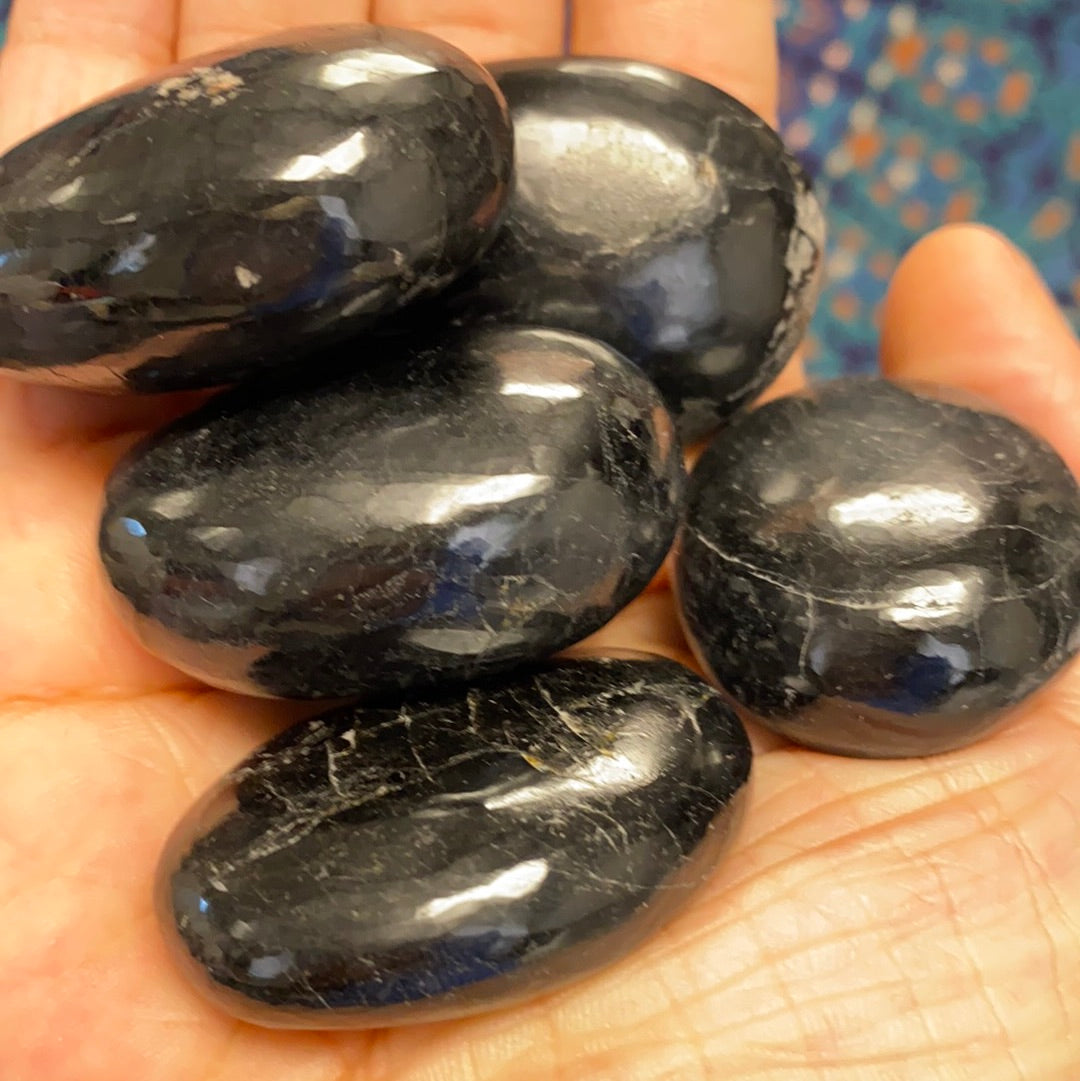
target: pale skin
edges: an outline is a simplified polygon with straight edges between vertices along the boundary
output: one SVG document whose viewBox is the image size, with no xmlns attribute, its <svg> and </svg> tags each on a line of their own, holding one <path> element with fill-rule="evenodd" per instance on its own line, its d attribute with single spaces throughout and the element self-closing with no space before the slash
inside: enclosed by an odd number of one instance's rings
<svg viewBox="0 0 1080 1081">
<path fill-rule="evenodd" d="M 953 1081 L 1070 1081 L 1080 1065 L 1080 664 L 1026 706 L 998 734 L 971 748 L 926 761 L 867 762 L 816 755 L 754 732 L 758 753 L 751 803 L 740 841 L 705 889 L 666 931 L 619 965 L 524 1005 L 465 1020 L 375 1032 L 322 1034 L 263 1030 L 233 1021 L 203 1002 L 175 971 L 157 931 L 149 900 L 153 867 L 163 839 L 196 793 L 299 711 L 294 706 L 253 701 L 206 689 L 142 652 L 113 615 L 95 563 L 95 527 L 104 476 L 138 433 L 191 402 L 99 400 L 71 390 L 35 388 L 0 379 L 0 734 L 0 1075 L 14 1081 L 460 1081 Z M 17 2 L 0 70 L 0 143 L 6 146 L 88 100 L 171 61 L 287 26 L 367 20 L 430 29 L 483 59 L 558 53 L 562 43 L 563 0 L 94 0 Z M 882 362 L 887 374 L 948 383 L 980 393 L 1037 430 L 1080 470 L 1080 347 L 1032 267 L 992 232 L 968 225 L 932 233 L 907 256 L 893 281 L 882 324 Z M 634 56 L 682 68 L 723 86 L 771 118 L 776 104 L 775 38 L 768 0 L 577 0 L 574 51 Z M 686 659 L 663 578 L 596 640 Z M 782 382 L 789 389 L 802 378 L 794 366 Z"/>
</svg>

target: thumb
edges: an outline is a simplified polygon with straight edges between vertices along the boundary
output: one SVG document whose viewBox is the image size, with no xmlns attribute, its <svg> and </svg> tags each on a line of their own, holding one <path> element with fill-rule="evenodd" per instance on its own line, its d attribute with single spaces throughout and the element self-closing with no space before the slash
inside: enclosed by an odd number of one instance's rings
<svg viewBox="0 0 1080 1081">
<path fill-rule="evenodd" d="M 882 328 L 882 368 L 889 377 L 945 384 L 972 392 L 1047 439 L 1080 476 L 1080 345 L 1053 297 L 1029 260 L 1002 236 L 987 227 L 966 225 L 945 228 L 928 236 L 911 250 L 897 271 L 885 305 Z"/>
</svg>

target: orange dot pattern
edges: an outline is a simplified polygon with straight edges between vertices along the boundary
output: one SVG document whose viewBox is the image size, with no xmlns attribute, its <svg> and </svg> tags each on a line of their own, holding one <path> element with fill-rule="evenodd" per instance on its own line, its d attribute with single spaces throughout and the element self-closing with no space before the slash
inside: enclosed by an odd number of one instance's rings
<svg viewBox="0 0 1080 1081">
<path fill-rule="evenodd" d="M 827 285 L 812 328 L 815 345 L 814 369 L 822 375 L 871 370 L 876 360 L 876 328 L 887 283 L 906 250 L 925 232 L 949 223 L 981 221 L 999 228 L 1032 256 L 1067 312 L 1080 328 L 1080 8 L 1077 0 L 803 0 L 778 0 L 781 13 L 782 127 L 824 196 L 831 227 Z M 808 88 L 827 74 L 830 94 L 810 94 Z"/>
</svg>

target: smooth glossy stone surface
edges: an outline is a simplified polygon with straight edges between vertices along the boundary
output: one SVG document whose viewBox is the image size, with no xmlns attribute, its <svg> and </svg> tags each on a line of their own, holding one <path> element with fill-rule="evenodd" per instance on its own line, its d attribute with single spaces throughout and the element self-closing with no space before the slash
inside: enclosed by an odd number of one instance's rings
<svg viewBox="0 0 1080 1081">
<path fill-rule="evenodd" d="M 386 344 L 382 356 L 334 377 L 322 369 L 237 388 L 138 448 L 110 479 L 100 538 L 105 566 L 147 648 L 205 681 L 242 692 L 293 697 L 376 695 L 419 684 L 471 678 L 551 654 L 597 630 L 647 585 L 673 541 L 684 482 L 672 421 L 651 384 L 638 370 L 605 346 L 564 332 L 494 327 L 430 345 Z"/>
<path fill-rule="evenodd" d="M 452 296 L 452 310 L 574 330 L 607 342 L 641 366 L 660 387 L 686 440 L 709 432 L 772 381 L 801 338 L 817 298 L 825 224 L 805 176 L 774 133 L 758 116 L 724 92 L 683 74 L 631 61 L 578 58 L 507 63 L 491 67 L 510 105 L 515 133 L 516 179 L 507 219 L 493 248 Z"/>
<path fill-rule="evenodd" d="M 920 756 L 966 745 L 994 726 L 1004 710 L 1044 684 L 1080 648 L 1080 492 L 1068 469 L 1048 445 L 1000 415 L 880 381 L 850 380 L 824 384 L 803 395 L 780 399 L 736 420 L 709 448 L 693 472 L 676 578 L 685 624 L 702 661 L 729 693 L 768 726 L 805 745 L 836 753 L 877 757 Z"/>
<path fill-rule="evenodd" d="M 512 140 L 503 99 L 487 73 L 453 47 L 422 33 L 366 26 L 304 30 L 251 44 L 246 52 L 205 56 L 111 97 L 37 135 L 0 159 L 0 364 L 30 377 L 119 389 L 156 391 L 224 384 L 302 351 L 314 340 L 356 329 L 446 285 L 468 266 L 491 240 L 505 202 L 512 165 Z"/>
<path fill-rule="evenodd" d="M 640 658 L 566 661 L 543 670 L 384 709 L 348 708 L 299 724 L 253 755 L 199 802 L 171 838 L 158 875 L 159 908 L 167 935 L 200 988 L 231 1013 L 260 1024 L 284 1027 L 368 1027 L 457 1016 L 533 995 L 616 960 L 669 919 L 712 871 L 739 818 L 752 759 L 743 727 L 718 693 L 673 661 Z"/>
</svg>

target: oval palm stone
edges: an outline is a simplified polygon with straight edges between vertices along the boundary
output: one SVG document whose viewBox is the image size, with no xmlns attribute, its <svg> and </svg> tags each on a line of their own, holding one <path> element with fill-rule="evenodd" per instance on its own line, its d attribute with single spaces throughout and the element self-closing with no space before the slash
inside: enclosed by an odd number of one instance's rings
<svg viewBox="0 0 1080 1081">
<path fill-rule="evenodd" d="M 872 757 L 921 756 L 968 744 L 997 724 L 1007 709 L 1041 687 L 1080 647 L 1080 490 L 1065 464 L 1045 442 L 999 414 L 880 380 L 843 380 L 775 401 L 737 419 L 715 440 L 694 468 L 676 580 L 685 624 L 703 663 L 728 692 L 765 724 L 798 742 L 829 752 Z"/>
<path fill-rule="evenodd" d="M 168 938 L 197 986 L 230 1013 L 261 1025 L 296 1028 L 370 1027 L 458 1016 L 537 994 L 620 958 L 672 916 L 712 872 L 739 819 L 752 759 L 746 733 L 720 695 L 673 661 L 638 658 L 577 660 L 387 708 L 348 707 L 298 724 L 251 756 L 200 800 L 171 838 L 158 873 L 159 910 Z"/>
<path fill-rule="evenodd" d="M 516 174 L 507 217 L 494 246 L 452 295 L 451 307 L 471 318 L 480 316 L 570 329 L 607 342 L 641 366 L 661 389 L 686 440 L 708 433 L 772 381 L 801 339 L 817 298 L 825 223 L 805 175 L 770 127 L 755 113 L 717 88 L 678 72 L 628 60 L 563 58 L 502 63 L 491 67 L 510 106 L 514 126 Z"/>
<path fill-rule="evenodd" d="M 302 351 L 316 341 L 362 327 L 449 282 L 474 261 L 493 236 L 506 200 L 512 160 L 512 140 L 504 100 L 487 73 L 458 50 L 426 34 L 369 25 L 296 31 L 189 62 L 107 98 L 29 139 L 0 158 L 0 365 L 29 377 L 144 392 L 227 384 Z"/>
<path fill-rule="evenodd" d="M 209 683 L 248 693 L 293 697 L 375 696 L 415 685 L 475 677 L 554 653 L 598 629 L 647 585 L 671 545 L 684 481 L 678 442 L 658 394 L 642 373 L 603 344 L 555 330 L 491 328 L 433 340 L 387 343 L 360 368 L 345 349 L 337 374 L 322 367 L 243 385 L 151 438 L 118 467 L 109 482 L 100 538 L 105 567 L 141 639 L 151 651 Z"/>
</svg>

